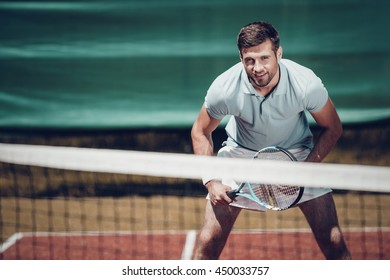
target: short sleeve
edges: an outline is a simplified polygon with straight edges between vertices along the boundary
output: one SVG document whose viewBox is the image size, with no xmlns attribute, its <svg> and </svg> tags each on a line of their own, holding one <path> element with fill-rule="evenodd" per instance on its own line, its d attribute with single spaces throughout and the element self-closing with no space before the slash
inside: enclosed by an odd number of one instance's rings
<svg viewBox="0 0 390 280">
<path fill-rule="evenodd" d="M 316 112 L 322 109 L 325 105 L 328 99 L 328 93 L 326 89 L 321 80 L 317 77 L 311 81 L 308 85 L 305 97 L 305 105 L 306 109 L 310 112 Z"/>
<path fill-rule="evenodd" d="M 223 88 L 219 85 L 218 81 L 216 79 L 211 85 L 209 89 L 205 98 L 205 105 L 206 109 L 210 116 L 216 119 L 223 119 L 227 114 L 228 116 L 228 111 L 227 106 L 225 101 Z"/>
</svg>

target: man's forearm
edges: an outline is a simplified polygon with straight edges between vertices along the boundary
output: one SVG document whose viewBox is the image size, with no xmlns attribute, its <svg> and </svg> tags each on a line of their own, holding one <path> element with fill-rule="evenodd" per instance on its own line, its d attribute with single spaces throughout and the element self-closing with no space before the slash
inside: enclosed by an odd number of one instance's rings
<svg viewBox="0 0 390 280">
<path fill-rule="evenodd" d="M 213 150 L 213 146 L 212 135 L 207 135 L 203 133 L 194 133 L 193 131 L 192 136 L 192 141 L 194 154 L 199 155 L 201 155 L 212 156 L 214 152 Z M 207 184 L 211 181 L 215 178 L 209 177 L 203 177 L 202 180 L 204 186 L 208 189 L 208 188 Z"/>
<path fill-rule="evenodd" d="M 192 136 L 192 140 L 193 150 L 194 154 L 199 155 L 213 155 L 214 151 L 212 150 L 214 149 L 213 145 L 212 136 L 199 133 L 193 133 Z"/>
<path fill-rule="evenodd" d="M 323 161 L 326 156 L 330 153 L 335 146 L 342 133 L 342 129 L 338 130 L 324 129 L 321 133 L 312 150 L 308 157 L 307 157 L 305 161 L 310 162 L 319 162 Z"/>
</svg>

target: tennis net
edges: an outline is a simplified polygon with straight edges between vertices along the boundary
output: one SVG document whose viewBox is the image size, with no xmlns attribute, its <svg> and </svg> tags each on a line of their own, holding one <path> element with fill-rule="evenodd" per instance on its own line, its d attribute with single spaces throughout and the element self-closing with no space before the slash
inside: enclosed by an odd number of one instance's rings
<svg viewBox="0 0 390 280">
<path fill-rule="evenodd" d="M 200 178 L 209 176 L 226 177 L 239 180 L 259 180 L 269 183 L 284 183 L 318 187 L 332 186 L 340 223 L 353 259 L 390 259 L 390 168 L 386 167 L 343 164 L 322 164 L 271 162 L 223 159 L 182 154 L 32 145 L 0 144 L 0 259 L 190 259 L 197 239 L 197 234 L 202 225 L 206 191 L 201 187 Z M 324 259 L 299 208 L 293 208 L 285 211 L 268 211 L 264 213 L 252 211 L 242 211 L 222 254 L 221 259 Z M 261 173 L 251 171 L 259 168 L 263 169 Z"/>
</svg>

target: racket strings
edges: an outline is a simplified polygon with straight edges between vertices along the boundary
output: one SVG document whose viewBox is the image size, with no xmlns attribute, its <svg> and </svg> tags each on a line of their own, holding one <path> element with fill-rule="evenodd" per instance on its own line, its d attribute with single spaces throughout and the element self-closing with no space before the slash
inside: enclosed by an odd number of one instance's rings
<svg viewBox="0 0 390 280">
<path fill-rule="evenodd" d="M 256 196 L 270 206 L 271 209 L 275 209 L 280 210 L 289 208 L 296 200 L 300 192 L 300 187 L 284 185 L 266 184 L 258 184 L 252 187 L 256 189 L 254 192 Z M 272 147 L 264 149 L 255 156 L 255 159 L 279 161 L 288 161 L 295 160 L 293 156 L 289 156 L 286 152 L 283 152 L 279 149 Z"/>
<path fill-rule="evenodd" d="M 303 190 L 301 187 L 292 186 L 277 184 L 250 183 L 248 183 L 242 184 L 237 190 L 236 195 L 240 195 L 247 198 L 251 201 L 253 201 L 269 209 L 276 210 L 284 210 L 289 208 L 299 200 L 302 194 Z M 290 161 L 296 161 L 295 157 L 287 151 L 277 147 L 270 147 L 260 150 L 254 157 L 255 160 Z"/>
<path fill-rule="evenodd" d="M 294 203 L 300 191 L 299 187 L 284 185 L 259 184 L 258 184 L 256 185 L 252 185 L 253 192 L 259 199 L 275 209 L 285 209 Z"/>
</svg>

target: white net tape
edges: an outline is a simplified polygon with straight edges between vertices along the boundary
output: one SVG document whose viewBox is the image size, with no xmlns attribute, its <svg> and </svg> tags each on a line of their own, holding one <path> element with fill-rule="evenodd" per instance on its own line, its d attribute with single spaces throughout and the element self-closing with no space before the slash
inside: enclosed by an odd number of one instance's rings
<svg viewBox="0 0 390 280">
<path fill-rule="evenodd" d="M 390 167 L 369 166 L 341 164 L 290 162 L 219 158 L 215 157 L 199 156 L 188 154 L 145 152 L 117 150 L 65 147 L 12 144 L 0 144 L 0 161 L 9 163 L 72 170 L 126 174 L 194 179 L 199 179 L 203 177 L 216 178 L 228 178 L 239 181 L 246 181 L 297 185 L 315 187 L 329 187 L 336 189 L 390 192 Z"/>
</svg>

